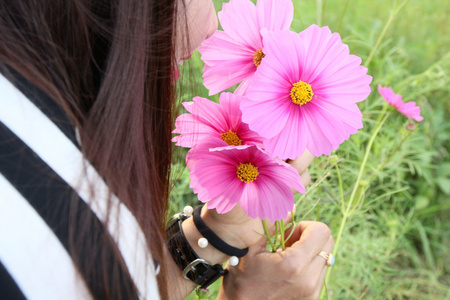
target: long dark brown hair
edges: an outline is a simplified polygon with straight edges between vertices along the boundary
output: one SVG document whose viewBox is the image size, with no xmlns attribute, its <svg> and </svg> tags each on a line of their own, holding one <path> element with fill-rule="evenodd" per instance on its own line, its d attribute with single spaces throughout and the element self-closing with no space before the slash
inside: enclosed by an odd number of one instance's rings
<svg viewBox="0 0 450 300">
<path fill-rule="evenodd" d="M 174 79 L 175 53 L 174 48 L 177 5 L 184 5 L 184 1 L 168 0 L 60 0 L 53 1 L 32 0 L 0 0 L 0 63 L 16 71 L 49 96 L 63 108 L 73 123 L 80 131 L 83 153 L 96 168 L 111 189 L 135 216 L 144 232 L 153 257 L 164 265 L 164 227 L 169 189 L 169 176 L 171 157 L 171 133 L 173 118 Z M 167 296 L 165 277 L 163 273 L 158 278 L 162 298 Z M 119 278 L 113 275 L 107 284 L 120 285 Z M 120 298 L 113 290 L 107 298 Z M 89 265 L 89 259 L 76 263 Z M 93 241 L 92 247 L 102 248 Z M 92 270 L 92 272 L 107 272 L 107 270 Z M 74 242 L 73 247 L 81 247 Z"/>
</svg>

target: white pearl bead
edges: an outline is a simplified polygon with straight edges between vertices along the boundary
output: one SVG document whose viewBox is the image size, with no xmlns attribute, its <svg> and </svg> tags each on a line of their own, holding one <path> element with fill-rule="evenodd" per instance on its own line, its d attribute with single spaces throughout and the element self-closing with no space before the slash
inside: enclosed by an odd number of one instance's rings
<svg viewBox="0 0 450 300">
<path fill-rule="evenodd" d="M 193 207 L 191 206 L 186 206 L 185 208 L 184 206 L 183 213 L 188 216 L 192 215 L 193 211 Z"/>
<path fill-rule="evenodd" d="M 231 266 L 237 266 L 239 262 L 239 258 L 235 256 L 231 256 L 233 257 L 230 257 L 229 262 Z"/>
<path fill-rule="evenodd" d="M 202 239 L 201 237 L 198 241 L 198 246 L 201 248 L 206 248 L 208 245 L 208 241 L 207 239 L 202 237 Z"/>
</svg>

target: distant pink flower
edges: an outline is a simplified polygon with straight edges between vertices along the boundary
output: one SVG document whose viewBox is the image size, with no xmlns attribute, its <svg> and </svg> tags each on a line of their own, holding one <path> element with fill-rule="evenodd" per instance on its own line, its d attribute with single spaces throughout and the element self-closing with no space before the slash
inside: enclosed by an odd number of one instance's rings
<svg viewBox="0 0 450 300">
<path fill-rule="evenodd" d="M 202 55 L 202 59 L 205 63 L 203 78 L 205 87 L 209 90 L 210 95 L 216 94 L 244 80 L 250 80 L 264 56 L 262 50 L 263 46 L 260 31 L 264 28 L 268 30 L 288 30 L 292 21 L 294 9 L 291 0 L 258 0 L 256 6 L 249 0 L 230 0 L 229 4 L 224 2 L 222 11 L 217 14 L 221 25 L 224 31 L 218 31 L 203 43 L 199 50 Z M 241 95 L 244 92 L 241 87 Z"/>
<path fill-rule="evenodd" d="M 241 104 L 243 121 L 264 138 L 265 150 L 282 159 L 295 159 L 307 149 L 315 156 L 330 153 L 362 127 L 362 115 L 356 103 L 365 100 L 370 93 L 370 84 L 372 77 L 367 75 L 367 69 L 360 65 L 361 61 L 359 57 L 349 54 L 348 46 L 342 43 L 338 33 L 332 34 L 328 27 L 319 28 L 315 24 L 298 34 L 290 31 L 263 32 L 264 52 L 266 56 L 257 70 Z"/>
<path fill-rule="evenodd" d="M 215 208 L 219 214 L 226 213 L 239 203 L 248 216 L 255 218 L 268 219 L 273 222 L 285 218 L 294 205 L 294 197 L 290 187 L 302 193 L 306 192 L 296 169 L 282 161 L 273 159 L 258 147 L 253 145 L 229 146 L 221 140 L 216 138 L 212 138 L 203 141 L 189 151 L 187 158 L 187 165 L 190 169 L 191 185 L 201 202 L 208 203 L 208 208 Z"/>
<path fill-rule="evenodd" d="M 236 95 L 229 93 L 222 93 L 219 100 L 220 104 L 201 97 L 195 97 L 192 102 L 184 102 L 183 105 L 189 113 L 180 115 L 176 120 L 175 124 L 176 128 L 173 132 L 181 134 L 171 139 L 176 145 L 186 147 L 192 147 L 206 137 L 216 137 L 221 139 L 230 145 L 238 145 L 253 144 L 262 145 L 262 138 L 257 134 L 249 129 L 248 125 L 242 122 L 241 117 L 240 104 L 242 96 Z"/>
<path fill-rule="evenodd" d="M 396 108 L 396 110 L 408 118 L 412 119 L 418 122 L 422 121 L 423 117 L 420 115 L 421 111 L 419 105 L 418 107 L 414 101 L 404 103 L 402 100 L 402 96 L 393 92 L 392 88 L 388 87 L 382 87 L 379 83 L 378 90 L 381 96 L 392 106 Z"/>
</svg>

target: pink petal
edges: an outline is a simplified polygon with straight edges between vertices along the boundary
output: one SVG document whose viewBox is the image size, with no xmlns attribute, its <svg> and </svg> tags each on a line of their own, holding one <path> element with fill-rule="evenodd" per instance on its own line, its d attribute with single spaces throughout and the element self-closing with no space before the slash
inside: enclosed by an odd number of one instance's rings
<svg viewBox="0 0 450 300">
<path fill-rule="evenodd" d="M 320 107 L 325 110 L 329 111 L 335 115 L 339 117 L 340 121 L 344 124 L 348 125 L 350 128 L 359 129 L 363 128 L 362 119 L 362 114 L 359 108 L 356 104 L 349 104 L 345 106 L 338 105 L 339 103 L 331 101 L 324 99 L 318 99 L 314 103 L 315 105 Z M 356 133 L 355 131 L 351 133 Z M 346 129 L 347 131 L 350 129 Z"/>
<path fill-rule="evenodd" d="M 242 195 L 240 202 L 241 207 L 248 216 L 254 218 L 265 216 L 264 211 L 262 204 L 260 200 L 260 192 L 258 187 L 255 182 L 250 182 L 245 184 L 245 188 Z"/>
<path fill-rule="evenodd" d="M 317 77 L 311 83 L 315 85 L 316 89 L 319 88 L 332 87 L 336 86 L 338 87 L 347 84 L 354 85 L 356 80 L 360 80 L 362 84 L 366 84 L 371 82 L 371 76 L 366 75 L 368 69 L 360 65 L 361 59 L 353 55 L 348 55 L 338 58 L 341 64 L 337 63 L 329 66 L 327 69 L 323 70 L 321 74 Z"/>
<path fill-rule="evenodd" d="M 255 70 L 255 66 L 253 62 L 253 58 L 250 59 L 234 60 L 225 61 L 222 63 L 218 63 L 205 69 L 203 74 L 204 82 L 205 87 L 207 87 L 209 91 L 209 95 L 213 95 L 218 93 L 232 86 L 253 75 Z"/>
<path fill-rule="evenodd" d="M 176 127 L 173 133 L 178 133 L 182 135 L 173 138 L 172 141 L 177 143 L 177 145 L 185 147 L 192 147 L 205 137 L 212 137 L 210 136 L 220 137 L 220 134 L 229 130 L 227 115 L 225 115 L 219 104 L 204 98 L 199 97 L 195 97 L 192 102 L 187 102 L 183 103 L 184 107 L 192 114 L 183 114 L 176 119 L 175 125 Z"/>
<path fill-rule="evenodd" d="M 246 94 L 246 92 L 251 83 L 252 83 L 253 75 L 250 76 L 242 81 L 242 83 L 238 86 L 234 92 L 235 95 L 245 96 Z"/>
<path fill-rule="evenodd" d="M 221 162 L 210 159 L 199 160 L 191 170 L 190 168 L 190 175 L 192 180 L 191 185 L 198 184 L 198 199 L 203 202 L 206 202 L 224 193 L 236 178 L 236 166 L 222 164 Z"/>
<path fill-rule="evenodd" d="M 314 156 L 318 157 L 324 154 L 327 155 L 331 154 L 331 151 L 337 148 L 338 146 L 331 143 L 327 136 L 323 132 L 321 129 L 321 124 L 318 123 L 315 118 L 316 117 L 308 107 L 305 107 L 305 109 L 301 111 L 304 115 L 303 121 L 305 122 L 304 126 L 307 126 L 309 137 L 308 141 L 307 148 Z"/>
<path fill-rule="evenodd" d="M 271 138 L 265 140 L 264 143 L 266 150 L 274 156 L 277 156 L 281 159 L 294 159 L 298 157 L 306 148 L 308 137 L 301 133 L 302 127 L 300 108 L 296 104 L 291 104 L 291 112 L 287 121 L 286 124 L 289 124 L 282 129 L 279 134 Z"/>
<path fill-rule="evenodd" d="M 262 147 L 263 145 L 263 138 L 260 136 L 255 132 L 249 129 L 248 125 L 244 123 L 241 123 L 241 126 L 238 131 L 238 135 L 241 139 L 244 145 L 252 144 L 255 145 Z"/>
<path fill-rule="evenodd" d="M 326 109 L 322 106 L 316 105 L 315 101 L 307 104 L 307 108 L 312 115 L 314 115 L 314 118 L 318 126 L 318 128 L 323 134 L 333 147 L 330 151 L 336 149 L 338 145 L 344 141 L 349 138 L 350 134 L 345 129 L 340 120 L 340 116 L 336 114 L 332 111 Z"/>
<path fill-rule="evenodd" d="M 396 108 L 398 108 L 402 106 L 404 104 L 402 100 L 402 96 L 393 92 L 392 88 L 388 87 L 384 88 L 379 84 L 378 86 L 378 90 L 381 95 L 388 103 Z"/>
<path fill-rule="evenodd" d="M 417 106 L 415 102 L 411 101 L 411 102 L 404 103 L 402 100 L 402 96 L 393 92 L 393 90 L 389 87 L 382 87 L 379 83 L 378 90 L 380 94 L 388 103 L 394 107 L 401 113 L 407 117 L 419 122 L 423 120 L 423 118 L 420 114 L 420 107 Z"/>
<path fill-rule="evenodd" d="M 203 120 L 197 116 L 189 114 L 181 114 L 176 120 L 175 124 L 176 128 L 172 133 L 178 133 L 182 135 L 172 137 L 172 142 L 176 142 L 176 146 L 188 147 L 188 148 L 192 147 L 197 144 L 200 140 L 214 136 L 220 138 L 220 132 L 209 124 L 203 122 Z"/>
<path fill-rule="evenodd" d="M 300 33 L 299 36 L 306 48 L 306 54 L 302 65 L 303 69 L 302 76 L 302 80 L 309 83 L 313 82 L 322 72 L 328 68 L 331 63 L 339 64 L 341 58 L 348 55 L 348 46 L 342 44 L 339 34 L 332 34 L 328 27 L 323 27 L 321 28 L 316 25 L 312 25 Z"/>
<path fill-rule="evenodd" d="M 407 117 L 419 122 L 423 120 L 423 118 L 424 117 L 420 116 L 420 107 L 416 106 L 416 103 L 413 101 L 405 103 L 397 109 Z"/>
<path fill-rule="evenodd" d="M 266 74 L 267 77 L 272 76 L 276 74 L 286 81 L 290 82 L 292 84 L 300 79 L 300 71 L 299 66 L 303 58 L 298 56 L 303 52 L 297 50 L 304 47 L 298 35 L 294 32 L 285 30 L 272 31 L 262 30 L 264 47 L 263 51 L 266 55 L 262 61 L 258 71 L 258 73 Z M 267 65 L 267 60 L 272 61 Z"/>
<path fill-rule="evenodd" d="M 392 88 L 388 87 L 382 87 L 379 83 L 378 86 L 378 90 L 380 94 L 385 100 L 389 102 L 388 99 L 390 99 L 396 95 L 393 91 Z"/>
<path fill-rule="evenodd" d="M 262 48 L 261 38 L 259 34 L 260 30 L 258 26 L 256 15 L 256 7 L 250 0 L 232 0 L 228 3 L 223 3 L 222 10 L 217 14 L 221 25 L 225 32 L 234 40 L 240 44 L 248 46 L 257 50 Z"/>
<path fill-rule="evenodd" d="M 281 70 L 279 68 L 270 66 L 262 63 L 259 67 L 258 70 L 252 78 L 252 82 L 251 83 L 246 91 L 245 97 L 253 101 L 262 101 L 278 99 L 290 99 L 289 94 L 292 87 L 292 83 L 289 78 L 282 78 L 287 74 L 284 72 L 281 74 L 277 72 Z M 275 62 L 274 65 L 275 66 L 278 62 Z"/>
<path fill-rule="evenodd" d="M 355 84 L 354 86 L 344 85 L 338 87 L 326 88 L 321 88 L 320 91 L 317 88 L 315 92 L 319 95 L 319 93 L 322 97 L 332 99 L 338 102 L 343 104 L 360 102 L 366 99 L 371 92 L 369 84 L 372 78 L 367 78 L 369 79 L 356 86 Z M 314 86 L 313 91 L 314 93 Z"/>
<path fill-rule="evenodd" d="M 268 166 L 262 170 L 261 169 L 261 174 L 267 174 L 276 181 L 278 181 L 278 184 L 284 184 L 294 189 L 303 194 L 305 193 L 305 188 L 302 183 L 301 178 L 299 174 L 295 168 L 288 164 L 283 162 L 284 163 L 280 165 L 276 165 Z"/>
<path fill-rule="evenodd" d="M 258 216 L 262 219 L 267 218 L 272 222 L 286 218 L 289 212 L 293 209 L 294 203 L 294 197 L 292 192 L 288 186 L 284 184 L 280 184 L 269 177 L 259 175 L 262 177 L 257 181 L 257 185 L 259 190 L 259 200 L 263 208 L 263 212 L 259 212 Z M 245 210 L 243 206 L 244 212 Z"/>
<path fill-rule="evenodd" d="M 173 138 L 172 141 L 177 143 L 178 146 L 188 147 L 192 147 L 204 139 L 212 137 L 221 138 L 221 134 L 230 130 L 236 133 L 241 140 L 243 144 L 251 144 L 262 145 L 262 139 L 258 134 L 250 130 L 247 124 L 243 123 L 241 118 L 240 103 L 243 97 L 229 93 L 222 93 L 220 97 L 220 104 L 198 97 L 194 98 L 193 102 L 187 102 L 183 103 L 184 107 L 193 114 L 183 114 L 176 119 L 175 125 L 176 127 L 173 133 L 179 133 L 180 135 Z"/>
<path fill-rule="evenodd" d="M 196 115 L 203 120 L 206 124 L 209 124 L 220 132 L 224 132 L 228 130 L 227 125 L 227 119 L 223 114 L 221 110 L 220 105 L 214 102 L 204 98 L 200 97 L 195 97 L 193 100 L 193 104 L 190 111 L 193 115 Z"/>
<path fill-rule="evenodd" d="M 241 120 L 242 114 L 240 110 L 241 96 L 238 96 L 231 93 L 222 93 L 219 100 L 221 108 L 227 117 L 227 127 L 231 129 L 232 131 L 236 132 L 238 128 L 242 122 Z"/>
<path fill-rule="evenodd" d="M 253 56 L 256 50 L 247 46 L 234 42 L 225 32 L 217 31 L 214 35 L 203 43 L 199 50 L 202 55 L 202 59 L 205 63 L 203 71 L 204 84 L 209 90 L 209 94 L 212 95 L 224 90 L 238 83 L 249 76 L 253 75 L 256 68 L 253 62 Z"/>
<path fill-rule="evenodd" d="M 194 193 L 202 193 L 200 197 L 203 199 L 210 198 L 208 193 L 212 191 L 210 188 L 205 190 L 204 181 L 208 181 L 211 177 L 215 179 L 221 175 L 228 176 L 231 181 L 236 177 L 236 160 L 237 154 L 232 152 L 220 155 L 214 154 L 211 150 L 230 147 L 224 141 L 219 138 L 213 138 L 205 139 L 199 144 L 192 148 L 188 153 L 186 157 L 186 164 L 190 170 L 191 181 L 190 186 L 194 191 Z M 202 167 L 205 162 L 207 162 L 206 166 Z M 196 166 L 200 162 L 200 167 Z M 227 184 L 225 180 L 223 184 Z"/>
<path fill-rule="evenodd" d="M 242 120 L 249 125 L 250 129 L 256 132 L 260 135 L 266 138 L 272 137 L 279 133 L 284 127 L 289 116 L 290 104 L 278 100 L 259 102 L 251 101 L 245 98 L 241 102 Z M 267 113 L 269 110 L 270 114 Z"/>
<path fill-rule="evenodd" d="M 254 146 L 252 145 L 242 145 L 238 146 L 230 145 L 227 144 L 226 146 L 210 148 L 209 149 L 208 151 L 210 152 L 221 151 L 228 152 L 224 150 L 241 150 L 251 148 Z M 239 153 L 239 151 L 237 152 L 229 152 L 232 153 Z M 234 155 L 233 157 L 237 154 L 232 154 Z M 212 138 L 211 140 L 213 140 Z"/>
<path fill-rule="evenodd" d="M 285 30 L 289 29 L 293 19 L 294 11 L 292 0 L 259 0 L 256 5 L 257 17 L 259 28 L 266 28 L 269 30 Z"/>
<path fill-rule="evenodd" d="M 344 101 L 355 103 L 364 100 L 371 92 L 368 84 L 371 82 L 371 76 L 366 75 L 367 69 L 361 66 L 361 58 L 349 54 L 348 46 L 342 43 L 340 36 L 336 33 L 332 34 L 328 27 L 319 28 L 318 26 L 312 25 L 299 34 L 303 43 L 306 45 L 307 56 L 303 59 L 301 80 L 308 83 L 312 86 L 314 94 L 319 95 L 341 95 Z"/>
<path fill-rule="evenodd" d="M 208 208 L 215 208 L 219 214 L 223 214 L 228 212 L 239 202 L 243 195 L 245 188 L 245 184 L 239 178 L 235 178 L 231 185 L 221 194 L 217 196 L 210 200 L 208 204 Z"/>
<path fill-rule="evenodd" d="M 360 65 L 361 61 L 359 57 L 352 55 L 348 55 L 346 56 L 342 55 L 342 57 L 339 57 L 339 62 L 329 66 L 329 68 L 325 69 L 316 80 L 312 82 L 316 88 L 322 88 L 327 87 L 340 86 L 345 83 L 349 82 L 353 84 L 353 80 L 359 80 L 366 81 L 370 79 L 370 76 L 366 75 L 368 69 Z"/>
<path fill-rule="evenodd" d="M 198 49 L 202 56 L 202 60 L 209 65 L 213 65 L 216 63 L 226 60 L 230 60 L 243 59 L 243 58 L 250 59 L 253 63 L 253 57 L 254 53 L 257 49 L 236 42 L 225 32 L 217 30 L 209 39 L 204 41 L 199 49 Z"/>
<path fill-rule="evenodd" d="M 196 145 L 190 150 L 186 156 L 186 164 L 190 169 L 200 160 L 201 160 L 210 153 L 210 149 L 212 149 L 229 146 L 228 144 L 221 139 L 216 137 L 210 137 L 210 138 L 202 140 L 201 144 Z"/>
</svg>

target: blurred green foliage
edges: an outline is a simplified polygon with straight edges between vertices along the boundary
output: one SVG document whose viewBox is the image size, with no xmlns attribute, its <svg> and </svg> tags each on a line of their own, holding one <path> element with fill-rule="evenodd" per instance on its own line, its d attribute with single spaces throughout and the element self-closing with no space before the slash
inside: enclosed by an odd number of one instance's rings
<svg viewBox="0 0 450 300">
<path fill-rule="evenodd" d="M 381 170 L 380 165 L 391 155 L 408 132 L 405 127 L 410 121 L 398 113 L 392 114 L 377 136 L 362 178 L 368 184 L 359 190 L 344 228 L 337 255 L 337 261 L 331 272 L 322 299 L 450 299 L 450 159 L 448 153 L 450 142 L 450 17 L 450 1 L 428 0 L 410 0 L 396 16 L 369 64 L 369 74 L 373 76 L 372 93 L 360 106 L 363 113 L 364 128 L 339 147 L 333 154 L 343 159 L 338 165 L 341 176 L 344 197 L 341 199 L 337 169 L 333 168 L 322 182 L 299 204 L 297 212 L 298 219 L 318 220 L 327 223 L 335 236 L 343 220 L 343 211 L 355 181 L 368 141 L 384 104 L 376 89 L 376 85 L 390 86 L 407 101 L 416 101 L 421 108 L 425 121 L 416 124 L 417 128 Z M 338 30 L 344 42 L 349 45 L 351 53 L 360 56 L 365 61 L 374 47 L 396 1 L 316 0 L 294 0 L 295 16 L 291 29 L 298 32 L 313 24 L 328 25 L 333 32 Z M 187 150 L 180 148 L 175 150 L 172 176 L 174 184 L 170 205 L 171 213 L 180 211 L 184 205 L 197 205 L 198 201 L 189 186 L 189 173 L 184 163 Z M 193 96 L 209 97 L 207 91 L 202 85 L 202 64 L 199 54 L 195 53 L 190 61 L 183 66 L 180 82 L 180 102 L 191 100 Z M 313 180 L 321 177 L 333 157 L 323 156 L 316 159 L 309 169 Z M 211 288 L 211 300 L 217 293 L 218 283 Z M 217 0 L 215 4 L 218 12 L 223 1 Z M 218 101 L 218 95 L 208 98 Z M 180 113 L 186 112 L 180 106 Z"/>
</svg>

